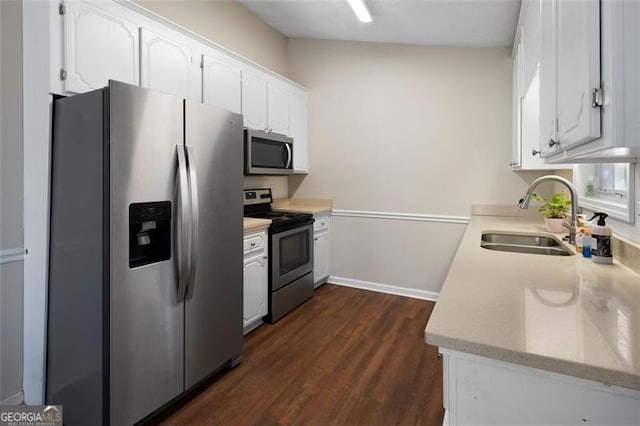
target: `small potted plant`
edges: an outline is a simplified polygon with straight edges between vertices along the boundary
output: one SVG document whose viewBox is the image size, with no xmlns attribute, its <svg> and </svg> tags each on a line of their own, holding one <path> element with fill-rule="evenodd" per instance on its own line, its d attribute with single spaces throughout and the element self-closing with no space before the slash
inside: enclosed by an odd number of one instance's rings
<svg viewBox="0 0 640 426">
<path fill-rule="evenodd" d="M 570 209 L 571 201 L 567 199 L 565 193 L 554 193 L 551 198 L 547 200 L 535 193 L 531 197 L 543 204 L 539 207 L 538 211 L 545 219 L 545 224 L 548 231 L 554 233 L 563 233 L 563 223 Z"/>
</svg>

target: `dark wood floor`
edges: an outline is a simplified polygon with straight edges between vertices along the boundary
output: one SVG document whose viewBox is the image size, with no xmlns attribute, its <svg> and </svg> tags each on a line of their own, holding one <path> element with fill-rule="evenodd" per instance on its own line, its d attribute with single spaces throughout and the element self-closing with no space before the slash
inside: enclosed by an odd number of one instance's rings
<svg viewBox="0 0 640 426">
<path fill-rule="evenodd" d="M 442 401 L 442 366 L 436 355 L 436 348 L 424 343 L 424 327 L 434 306 L 431 302 L 326 284 L 316 291 L 314 298 L 275 324 L 262 326 L 245 337 L 244 362 L 227 373 L 163 421 L 167 425 L 441 425 L 443 416 Z"/>
</svg>

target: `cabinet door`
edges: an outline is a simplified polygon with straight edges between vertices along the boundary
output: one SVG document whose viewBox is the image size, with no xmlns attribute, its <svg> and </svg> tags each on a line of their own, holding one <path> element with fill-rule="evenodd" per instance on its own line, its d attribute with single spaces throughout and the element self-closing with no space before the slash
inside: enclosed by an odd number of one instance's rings
<svg viewBox="0 0 640 426">
<path fill-rule="evenodd" d="M 294 146 L 293 150 L 294 156 L 293 164 L 295 172 L 304 173 L 308 173 L 308 145 L 309 141 L 308 120 L 308 96 L 307 92 L 299 88 L 295 88 L 292 93 L 291 98 L 291 136 L 294 140 Z"/>
<path fill-rule="evenodd" d="M 286 135 L 290 135 L 290 118 L 291 90 L 290 86 L 282 82 L 271 78 L 268 83 L 267 108 L 268 129 L 273 132 Z"/>
<path fill-rule="evenodd" d="M 210 51 L 202 56 L 202 103 L 216 106 L 237 113 L 242 113 L 241 101 L 242 93 L 242 69 L 240 63 L 234 59 L 220 52 Z"/>
<path fill-rule="evenodd" d="M 513 59 L 512 66 L 512 140 L 511 159 L 510 166 L 515 169 L 519 169 L 521 165 L 521 110 L 520 83 L 521 53 L 521 43 L 518 43 Z"/>
<path fill-rule="evenodd" d="M 541 2 L 541 39 L 540 62 L 540 130 L 539 134 L 540 142 L 540 149 L 545 156 L 559 150 L 559 146 L 552 143 L 558 140 L 557 129 L 557 109 L 556 94 L 557 90 L 556 69 L 556 28 L 554 24 L 556 17 L 556 0 L 546 0 Z"/>
<path fill-rule="evenodd" d="M 250 323 L 260 319 L 267 314 L 267 299 L 268 283 L 266 256 L 261 255 L 245 260 L 244 265 L 244 297 L 243 310 L 244 326 Z"/>
<path fill-rule="evenodd" d="M 321 233 L 317 233 L 314 237 L 314 283 L 318 283 L 322 279 L 329 275 L 329 232 L 323 232 Z"/>
<path fill-rule="evenodd" d="M 191 99 L 192 69 L 192 55 L 190 47 L 185 44 L 163 35 L 158 34 L 145 28 L 141 28 L 141 85 L 162 92 L 185 98 Z"/>
<path fill-rule="evenodd" d="M 244 68 L 242 74 L 242 112 L 244 116 L 244 123 L 245 127 L 261 130 L 267 130 L 267 76 L 258 70 L 251 68 Z"/>
<path fill-rule="evenodd" d="M 99 8 L 81 1 L 67 1 L 64 17 L 64 51 L 66 76 L 64 90 L 68 92 L 81 93 L 107 86 L 109 78 L 131 84 L 139 84 L 139 46 L 138 27 Z"/>
<path fill-rule="evenodd" d="M 522 5 L 526 7 L 523 24 L 521 30 L 521 38 L 522 56 L 521 58 L 522 66 L 521 70 L 522 74 L 522 87 L 524 90 L 520 93 L 526 93 L 526 89 L 530 86 L 533 79 L 537 73 L 540 56 L 541 40 L 541 32 L 540 28 L 541 22 L 541 0 L 530 0 Z"/>
<path fill-rule="evenodd" d="M 579 1 L 563 0 L 557 2 L 558 53 L 557 58 L 558 62 L 557 93 L 559 129 L 559 139 L 562 149 L 568 149 L 600 137 L 601 131 L 601 111 L 599 107 L 592 107 L 592 90 L 600 87 L 600 1 Z"/>
</svg>

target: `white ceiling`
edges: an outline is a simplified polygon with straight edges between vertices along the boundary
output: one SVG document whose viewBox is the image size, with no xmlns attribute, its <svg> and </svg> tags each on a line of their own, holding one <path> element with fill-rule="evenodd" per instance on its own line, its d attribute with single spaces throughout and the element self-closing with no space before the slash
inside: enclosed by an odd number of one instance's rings
<svg viewBox="0 0 640 426">
<path fill-rule="evenodd" d="M 364 24 L 358 21 L 346 0 L 237 0 L 258 15 L 262 20 L 289 38 L 303 38 L 432 45 L 483 47 L 510 47 L 513 42 L 521 0 L 365 0 L 373 17 L 373 23 Z"/>
</svg>

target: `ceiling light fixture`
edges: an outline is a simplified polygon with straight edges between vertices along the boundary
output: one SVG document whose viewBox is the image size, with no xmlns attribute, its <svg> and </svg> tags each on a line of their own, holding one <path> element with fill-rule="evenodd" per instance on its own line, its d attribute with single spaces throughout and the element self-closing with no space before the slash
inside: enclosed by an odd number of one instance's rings
<svg viewBox="0 0 640 426">
<path fill-rule="evenodd" d="M 364 0 L 347 0 L 357 17 L 361 22 L 366 23 L 372 22 L 372 17 L 370 12 Z"/>
</svg>

